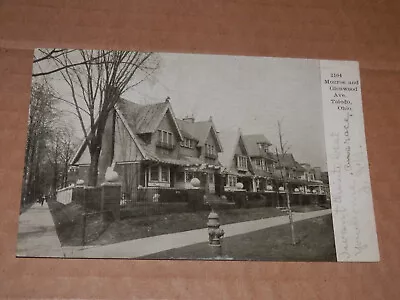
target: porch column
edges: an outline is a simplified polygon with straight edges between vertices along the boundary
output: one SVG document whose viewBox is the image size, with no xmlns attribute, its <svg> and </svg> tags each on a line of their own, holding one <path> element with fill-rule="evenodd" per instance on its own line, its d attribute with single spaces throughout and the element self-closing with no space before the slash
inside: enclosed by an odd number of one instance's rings
<svg viewBox="0 0 400 300">
<path fill-rule="evenodd" d="M 253 192 L 256 192 L 257 190 L 256 181 L 254 176 L 252 179 L 252 188 Z"/>
<path fill-rule="evenodd" d="M 143 169 L 145 182 L 144 183 L 144 187 L 148 187 L 149 170 L 149 169 L 148 165 L 147 167 L 146 165 Z"/>
</svg>

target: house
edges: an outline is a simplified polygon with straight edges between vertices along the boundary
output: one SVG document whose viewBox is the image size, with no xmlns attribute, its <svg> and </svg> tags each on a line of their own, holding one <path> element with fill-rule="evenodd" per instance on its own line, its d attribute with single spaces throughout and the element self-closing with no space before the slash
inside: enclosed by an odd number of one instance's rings
<svg viewBox="0 0 400 300">
<path fill-rule="evenodd" d="M 220 194 L 221 185 L 220 168 L 220 164 L 218 160 L 218 153 L 222 152 L 223 150 L 218 133 L 211 117 L 206 121 L 195 121 L 194 117 L 187 117 L 182 119 L 177 119 L 178 124 L 183 136 L 183 140 L 180 144 L 181 148 L 180 149 L 181 155 L 187 160 L 193 162 L 193 164 L 184 168 L 178 174 L 177 186 L 187 188 L 190 183 L 190 180 L 195 177 L 200 179 L 200 184 L 210 193 L 215 193 L 216 189 Z"/>
<path fill-rule="evenodd" d="M 255 178 L 253 174 L 254 169 L 244 141 L 243 136 L 239 130 L 237 131 L 223 131 L 218 134 L 223 147 L 224 151 L 218 155 L 219 160 L 224 169 L 222 173 L 224 176 L 224 190 L 235 190 L 238 182 L 243 183 L 243 188 L 249 191 L 253 191 L 255 184 Z"/>
<path fill-rule="evenodd" d="M 284 153 L 286 154 L 282 154 L 274 155 L 276 162 L 274 173 L 278 178 L 284 177 L 290 179 L 300 179 L 300 178 L 304 173 L 305 169 L 296 161 L 292 153 Z"/>
<path fill-rule="evenodd" d="M 300 165 L 303 167 L 304 171 L 304 172 L 301 177 L 301 179 L 308 181 L 322 181 L 322 175 L 321 168 L 319 167 L 310 167 L 312 166 L 308 163 L 301 163 Z"/>
<path fill-rule="evenodd" d="M 316 180 L 315 176 L 315 172 L 314 170 L 309 163 L 300 163 L 300 164 L 304 170 L 303 174 L 300 177 L 300 179 L 307 181 L 312 181 Z"/>
<path fill-rule="evenodd" d="M 272 145 L 266 137 L 262 134 L 254 134 L 250 135 L 243 135 L 243 140 L 251 160 L 252 164 L 254 168 L 255 181 L 255 185 L 253 187 L 253 191 L 262 191 L 266 190 L 267 185 L 271 185 L 272 175 L 274 168 L 274 164 L 276 161 L 273 155 L 269 150 L 269 147 Z"/>
<path fill-rule="evenodd" d="M 143 105 L 121 99 L 109 115 L 107 121 L 102 143 L 102 149 L 99 161 L 99 183 L 103 182 L 106 169 L 112 162 L 116 162 L 116 170 L 122 180 L 122 191 L 126 197 L 133 199 L 139 188 L 188 188 L 192 186 L 188 184 L 193 177 L 200 177 L 201 184 L 211 192 L 215 190 L 214 178 L 213 174 L 219 171 L 220 167 L 217 158 L 217 153 L 212 157 L 206 154 L 208 145 L 212 143 L 214 153 L 222 151 L 215 128 L 211 120 L 203 124 L 194 125 L 195 130 L 191 131 L 191 125 L 186 126 L 185 120 L 178 120 L 175 116 L 168 97 L 165 102 Z M 89 153 L 84 142 L 72 160 L 72 165 L 79 167 L 78 176 L 82 179 L 87 178 L 87 171 L 90 161 Z"/>
</svg>

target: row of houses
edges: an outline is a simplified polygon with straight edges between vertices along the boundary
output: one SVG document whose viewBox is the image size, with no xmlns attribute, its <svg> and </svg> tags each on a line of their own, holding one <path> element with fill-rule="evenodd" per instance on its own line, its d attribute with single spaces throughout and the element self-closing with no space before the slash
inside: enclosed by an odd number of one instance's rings
<svg viewBox="0 0 400 300">
<path fill-rule="evenodd" d="M 271 143 L 263 134 L 243 135 L 240 130 L 218 132 L 211 117 L 205 121 L 196 121 L 193 116 L 181 119 L 175 117 L 169 98 L 165 102 L 153 104 L 143 105 L 122 99 L 109 114 L 102 143 L 102 149 L 99 161 L 99 183 L 103 182 L 106 169 L 112 162 L 116 163 L 116 170 L 121 178 L 123 193 L 128 197 L 133 198 L 138 189 L 155 187 L 185 189 L 192 188 L 191 182 L 192 178 L 199 178 L 201 187 L 208 193 L 219 195 L 225 191 L 236 190 L 241 182 L 244 189 L 251 192 L 276 190 L 281 186 L 282 172 L 298 191 L 323 193 L 323 188 L 321 170 L 306 163 L 302 164 L 297 162 L 292 154 L 277 155 L 272 152 Z M 74 182 L 78 179 L 86 181 L 91 157 L 84 141 L 72 159 L 70 180 Z"/>
</svg>

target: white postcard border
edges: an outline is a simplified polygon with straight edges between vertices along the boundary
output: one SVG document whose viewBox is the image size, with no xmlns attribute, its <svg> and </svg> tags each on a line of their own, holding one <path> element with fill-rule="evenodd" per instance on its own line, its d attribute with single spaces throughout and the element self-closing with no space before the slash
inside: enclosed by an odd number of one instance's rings
<svg viewBox="0 0 400 300">
<path fill-rule="evenodd" d="M 331 198 L 337 258 L 338 262 L 375 262 L 380 260 L 374 213 L 366 145 L 362 104 L 359 65 L 356 61 L 338 61 L 320 60 L 320 68 L 324 125 Z"/>
</svg>

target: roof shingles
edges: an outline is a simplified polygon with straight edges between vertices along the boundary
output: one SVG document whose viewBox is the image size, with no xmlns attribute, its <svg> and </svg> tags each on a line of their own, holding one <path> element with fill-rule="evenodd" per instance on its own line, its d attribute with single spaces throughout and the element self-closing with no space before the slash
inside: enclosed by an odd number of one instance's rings
<svg viewBox="0 0 400 300">
<path fill-rule="evenodd" d="M 266 154 L 265 148 L 260 147 L 260 144 L 271 145 L 271 144 L 267 138 L 262 134 L 256 134 L 252 135 L 243 135 L 243 140 L 245 144 L 249 156 L 254 157 L 267 157 L 267 152 Z"/>
<path fill-rule="evenodd" d="M 133 131 L 138 134 L 148 133 L 152 133 L 156 130 L 159 123 L 164 115 L 166 110 L 168 106 L 168 102 L 157 103 L 153 104 L 146 105 L 142 105 L 122 99 L 119 103 L 119 108 L 124 117 Z"/>
</svg>

